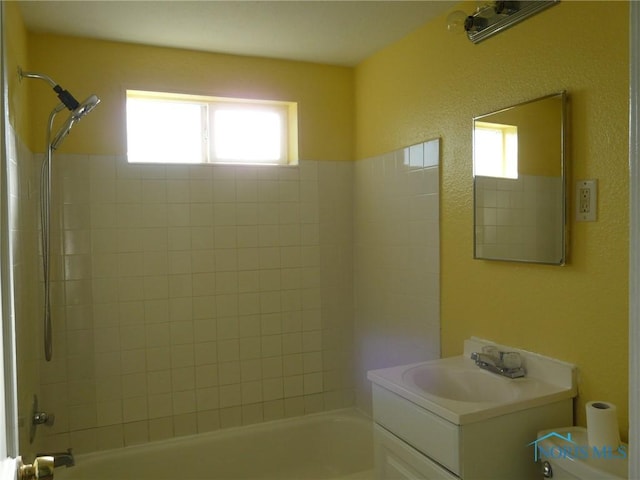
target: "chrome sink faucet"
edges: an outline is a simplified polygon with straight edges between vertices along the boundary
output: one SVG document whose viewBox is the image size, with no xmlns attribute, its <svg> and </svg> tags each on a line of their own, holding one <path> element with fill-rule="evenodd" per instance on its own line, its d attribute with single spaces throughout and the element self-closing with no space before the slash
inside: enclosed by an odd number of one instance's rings
<svg viewBox="0 0 640 480">
<path fill-rule="evenodd" d="M 510 378 L 517 378 L 526 376 L 526 371 L 522 365 L 522 359 L 519 353 L 515 352 L 504 352 L 500 351 L 494 346 L 489 345 L 483 347 L 481 352 L 473 352 L 470 357 L 474 360 L 477 366 L 488 371 Z"/>
</svg>

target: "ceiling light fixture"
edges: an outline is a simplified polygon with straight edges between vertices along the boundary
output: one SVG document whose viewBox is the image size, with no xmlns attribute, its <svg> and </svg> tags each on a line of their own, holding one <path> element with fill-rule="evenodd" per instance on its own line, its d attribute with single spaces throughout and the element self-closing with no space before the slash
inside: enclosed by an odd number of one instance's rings
<svg viewBox="0 0 640 480">
<path fill-rule="evenodd" d="M 465 30 L 468 37 L 473 43 L 477 43 L 508 28 L 541 11 L 558 3 L 561 0 L 523 0 L 519 1 L 493 1 L 477 8 L 471 16 L 460 10 L 451 13 L 447 18 L 447 29 L 452 32 Z"/>
</svg>

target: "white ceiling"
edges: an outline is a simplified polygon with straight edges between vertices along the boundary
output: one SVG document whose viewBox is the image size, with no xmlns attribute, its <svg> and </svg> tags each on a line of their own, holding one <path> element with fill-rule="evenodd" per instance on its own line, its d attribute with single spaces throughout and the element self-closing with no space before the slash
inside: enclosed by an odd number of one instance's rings
<svg viewBox="0 0 640 480">
<path fill-rule="evenodd" d="M 344 0 L 322 1 L 250 1 L 174 0 L 130 1 L 112 0 L 84 1 L 19 1 L 28 31 L 52 33 L 161 46 L 244 55 L 250 55 L 353 66 L 385 46 L 401 38 L 452 7 L 458 0 L 424 1 L 358 1 Z"/>
</svg>

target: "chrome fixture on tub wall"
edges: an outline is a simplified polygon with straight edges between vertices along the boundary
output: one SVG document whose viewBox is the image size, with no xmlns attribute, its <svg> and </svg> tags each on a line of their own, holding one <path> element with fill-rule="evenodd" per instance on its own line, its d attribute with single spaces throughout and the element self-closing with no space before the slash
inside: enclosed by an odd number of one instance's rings
<svg viewBox="0 0 640 480">
<path fill-rule="evenodd" d="M 36 434 L 36 430 L 39 425 L 45 425 L 50 427 L 54 425 L 55 421 L 55 417 L 54 413 L 41 411 L 39 407 L 39 403 L 37 395 L 34 395 L 32 404 L 31 417 L 29 437 L 29 441 L 31 444 L 34 442 Z"/>
<path fill-rule="evenodd" d="M 518 0 L 516 1 L 491 1 L 477 8 L 473 14 L 469 15 L 460 10 L 452 12 L 447 18 L 447 26 L 449 31 L 458 31 L 464 28 L 468 37 L 473 43 L 477 43 L 510 27 L 541 11 L 558 3 L 561 0 Z"/>
</svg>

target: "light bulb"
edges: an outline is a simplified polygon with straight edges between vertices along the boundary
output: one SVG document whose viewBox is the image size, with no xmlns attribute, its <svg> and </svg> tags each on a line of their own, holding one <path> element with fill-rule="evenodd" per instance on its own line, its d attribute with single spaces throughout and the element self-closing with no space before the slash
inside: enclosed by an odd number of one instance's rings
<svg viewBox="0 0 640 480">
<path fill-rule="evenodd" d="M 496 1 L 478 0 L 474 3 L 476 3 L 476 13 L 490 7 L 495 7 L 495 6 L 497 2 Z"/>
<path fill-rule="evenodd" d="M 466 13 L 460 10 L 456 10 L 458 11 L 454 11 L 447 16 L 447 30 L 452 33 L 460 33 L 465 31 L 465 22 L 468 16 Z"/>
</svg>

